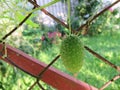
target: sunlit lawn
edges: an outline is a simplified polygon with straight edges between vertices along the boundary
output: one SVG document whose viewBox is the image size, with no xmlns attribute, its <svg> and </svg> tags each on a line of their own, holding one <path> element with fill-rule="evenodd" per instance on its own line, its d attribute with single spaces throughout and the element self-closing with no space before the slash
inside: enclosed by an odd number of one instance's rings
<svg viewBox="0 0 120 90">
<path fill-rule="evenodd" d="M 99 88 L 103 85 L 108 81 L 110 80 L 119 73 L 113 68 L 103 62 L 99 59 L 94 56 L 87 51 L 85 49 L 85 55 L 84 64 L 77 77 L 77 79 L 81 80 L 85 82 L 98 88 Z M 98 35 L 94 36 L 85 36 L 81 37 L 81 39 L 84 44 L 110 61 L 114 64 L 120 66 L 120 45 L 120 32 L 118 31 L 114 31 L 116 32 L 106 32 L 103 34 Z M 7 90 L 16 90 L 16 88 L 19 90 L 24 90 L 29 87 L 34 83 L 35 79 L 28 75 L 24 73 L 19 70 L 16 71 L 16 69 L 12 68 L 9 66 L 11 68 L 7 69 L 7 73 L 10 73 L 3 78 L 1 78 L 3 82 L 4 88 Z M 47 64 L 48 64 L 53 60 L 55 56 L 59 54 L 59 49 L 60 43 L 58 44 L 56 44 L 49 48 L 43 51 L 41 49 L 35 50 L 33 51 L 36 51 L 36 55 L 30 55 L 32 56 Z M 61 59 L 58 59 L 52 66 L 59 70 L 72 76 L 72 74 L 64 68 L 63 63 L 62 65 Z M 120 79 L 118 79 L 118 80 L 114 82 L 105 89 L 106 90 L 119 90 L 120 88 Z M 54 89 L 42 82 L 42 85 L 48 90 L 54 90 Z M 39 90 L 39 87 L 37 86 L 34 87 L 35 90 Z M 32 50 L 28 51 L 30 52 Z M 32 53 L 28 53 L 31 54 L 33 54 Z M 29 37 L 31 37 L 30 35 Z M 25 49 L 26 51 L 26 48 Z M 10 84 L 11 83 L 13 84 Z"/>
<path fill-rule="evenodd" d="M 111 79 L 116 75 L 119 73 L 113 68 L 112 68 L 108 65 L 103 62 L 91 54 L 87 51 L 84 52 L 86 52 L 86 56 L 84 62 L 84 64 L 77 78 L 94 86 L 98 88 L 99 88 L 104 84 Z M 120 48 L 120 32 L 106 32 L 106 33 L 90 37 L 91 36 L 86 36 L 81 38 L 82 42 L 83 40 L 84 45 L 88 46 L 90 48 L 98 53 L 110 61 L 114 64 L 120 66 Z M 57 45 L 53 45 L 55 46 L 49 49 L 45 52 L 42 52 L 39 56 L 39 57 L 43 62 L 48 63 L 58 54 L 59 54 L 59 49 Z M 119 81 L 120 83 L 120 80 L 117 80 L 107 87 L 105 90 L 119 90 L 120 86 Z M 61 71 L 66 72 L 71 75 L 72 75 L 71 73 L 67 71 L 61 63 L 61 62 L 60 58 L 53 66 L 56 68 L 60 69 Z"/>
<path fill-rule="evenodd" d="M 120 38 L 119 40 L 120 36 L 120 32 L 106 32 L 105 34 L 97 35 L 99 36 L 89 37 L 83 38 L 83 40 L 86 46 L 90 47 L 92 49 L 110 61 L 114 64 L 120 66 L 120 62 L 119 64 L 120 58 Z M 106 82 L 111 79 L 116 75 L 119 73 L 113 68 L 112 68 L 108 65 L 103 62 L 95 57 L 91 54 L 89 54 L 86 50 L 86 54 L 85 63 L 78 77 L 79 78 L 84 81 L 89 83 L 90 84 L 99 88 Z M 118 80 L 114 82 L 107 88 L 104 90 L 119 90 L 120 86 L 120 83 L 119 85 L 120 80 Z"/>
</svg>

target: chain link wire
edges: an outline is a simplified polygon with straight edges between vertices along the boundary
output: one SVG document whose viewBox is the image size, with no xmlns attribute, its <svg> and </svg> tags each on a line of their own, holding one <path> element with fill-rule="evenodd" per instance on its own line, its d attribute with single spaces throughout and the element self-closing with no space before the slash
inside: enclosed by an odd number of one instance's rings
<svg viewBox="0 0 120 90">
<path fill-rule="evenodd" d="M 2 38 L 0 41 L 1 44 L 3 44 L 3 46 L 1 50 L 0 51 L 0 56 L 2 56 L 2 58 L 7 60 L 8 61 L 13 65 L 18 68 L 27 73 L 30 75 L 31 74 L 25 71 L 20 67 L 14 63 L 12 61 L 8 56 L 7 53 L 6 43 L 4 42 L 7 37 L 9 36 L 19 28 L 32 14 L 31 12 L 30 14 L 29 14 L 20 22 L 18 26 L 17 26 L 12 30 L 4 36 Z M 28 90 L 32 90 L 32 89 L 36 84 L 38 85 L 40 89 L 45 90 L 44 88 L 39 82 L 46 71 L 48 68 L 49 70 L 50 65 L 51 67 L 52 65 L 55 61 L 57 61 L 60 56 L 61 55 L 59 55 L 55 57 L 50 64 L 49 64 L 41 71 L 40 72 L 37 78 L 36 79 L 36 80 L 33 84 L 33 86 L 32 84 Z M 103 61 L 105 63 L 106 63 L 112 67 L 112 68 L 116 69 L 116 71 L 120 72 L 120 67 L 113 64 L 108 60 L 103 57 L 91 49 L 86 46 L 85 45 L 85 49 L 96 57 Z M 96 15 L 91 19 L 90 19 L 86 22 L 87 23 L 83 25 L 78 28 L 77 31 L 81 30 L 84 26 L 85 26 L 89 27 L 90 23 L 99 16 L 103 13 L 109 8 L 113 6 L 119 2 L 120 0 L 118 0 L 106 8 L 104 9 Z M 57 18 L 49 12 L 48 11 L 47 12 L 44 8 L 40 10 L 57 22 L 64 26 L 64 27 L 69 28 L 69 26 Z M 120 78 L 120 74 L 117 75 L 103 85 L 99 90 L 102 90 L 109 86 L 111 83 L 119 79 Z M 28 0 L 28 2 L 29 2 L 34 6 L 33 10 L 34 9 L 38 7 L 40 7 L 37 3 L 37 1 L 36 0 L 32 1 L 34 0 Z"/>
</svg>

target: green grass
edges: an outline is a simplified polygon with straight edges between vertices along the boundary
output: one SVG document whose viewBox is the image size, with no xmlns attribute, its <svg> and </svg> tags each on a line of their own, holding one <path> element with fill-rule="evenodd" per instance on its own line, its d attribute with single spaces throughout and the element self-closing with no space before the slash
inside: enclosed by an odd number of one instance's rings
<svg viewBox="0 0 120 90">
<path fill-rule="evenodd" d="M 79 74 L 78 75 L 77 79 L 81 80 L 85 82 L 98 88 L 99 88 L 103 85 L 108 81 L 118 74 L 118 73 L 115 69 L 110 67 L 110 66 L 106 64 L 102 61 L 91 54 L 87 51 L 84 52 L 86 52 L 85 61 L 84 59 L 84 64 Z M 81 39 L 86 46 L 90 47 L 90 48 L 98 53 L 107 59 L 114 64 L 120 66 L 120 62 L 119 64 L 120 58 L 120 38 L 120 32 L 106 32 L 103 34 L 98 35 L 91 37 L 90 36 L 82 37 Z M 43 62 L 47 63 L 51 61 L 59 52 L 59 49 L 55 44 L 54 47 L 51 48 L 45 52 L 40 54 L 40 57 Z M 120 82 L 119 78 L 118 80 L 109 85 L 105 90 L 119 90 L 120 86 L 119 82 Z M 72 75 L 71 73 L 67 71 L 61 63 L 61 62 L 60 58 L 53 66 L 58 69 L 62 71 L 71 75 Z M 52 50 L 52 54 L 51 52 Z"/>
<path fill-rule="evenodd" d="M 85 82 L 98 88 L 99 88 L 104 84 L 111 79 L 116 75 L 119 74 L 116 70 L 103 62 L 102 61 L 91 54 L 86 50 L 85 51 L 86 56 L 85 54 L 84 64 L 77 77 L 77 79 L 81 80 Z M 116 31 L 110 32 L 109 31 L 102 34 L 90 37 L 91 36 L 85 36 L 81 37 L 81 39 L 84 44 L 104 57 L 114 64 L 120 66 L 120 45 L 120 32 Z M 0 80 L 2 80 L 3 88 L 4 86 L 5 90 L 17 90 L 15 89 L 21 90 L 25 90 L 29 87 L 34 83 L 35 79 L 30 76 L 19 70 L 16 71 L 16 69 L 11 67 L 5 63 L 6 69 L 7 71 L 6 76 L 1 76 L 0 74 Z M 42 50 L 39 48 L 39 44 L 38 42 L 38 46 L 35 47 L 35 43 L 34 44 L 35 49 L 34 52 L 36 52 L 32 55 L 32 53 L 27 53 L 29 54 L 36 58 L 45 63 L 48 64 L 59 54 L 60 40 L 59 44 L 55 44 L 51 47 L 46 49 L 47 50 Z M 72 76 L 72 74 L 68 71 L 66 70 L 61 61 L 61 59 L 58 59 L 52 66 L 59 70 Z M 105 90 L 119 90 L 120 86 L 119 81 L 120 83 L 120 79 L 118 79 L 118 80 L 109 85 Z M 49 90 L 53 90 L 54 89 L 50 86 L 42 82 L 41 82 L 44 87 Z M 35 90 L 39 90 L 39 87 L 37 86 L 34 87 Z M 25 39 L 29 42 L 29 38 Z M 9 66 L 9 69 L 6 68 Z M 33 43 L 29 44 L 32 45 L 32 44 Z M 30 52 L 29 50 L 28 52 Z M 31 39 L 30 40 L 31 42 Z"/>
<path fill-rule="evenodd" d="M 86 53 L 85 61 L 83 66 L 78 76 L 78 80 L 79 79 L 92 85 L 99 88 L 106 82 L 113 78 L 114 76 L 118 74 L 118 72 L 113 68 L 112 68 L 108 65 L 103 62 L 97 58 L 95 57 L 87 51 L 85 51 Z M 106 33 L 92 37 L 86 36 L 88 37 L 83 37 L 81 38 L 84 43 L 84 45 L 88 46 L 89 47 L 107 59 L 111 62 L 116 65 L 120 65 L 119 60 L 120 62 L 120 51 L 119 53 L 120 49 L 120 33 L 118 32 L 106 32 Z M 114 82 L 105 89 L 106 90 L 119 90 L 120 86 L 119 84 L 120 80 L 118 80 Z M 66 72 L 71 75 L 71 73 L 70 73 L 64 68 L 62 67 L 65 67 L 61 65 L 61 61 L 57 62 L 56 61 L 56 65 L 54 65 L 54 66 L 62 71 Z M 55 55 L 51 55 L 52 58 L 52 56 L 54 57 Z M 59 51 L 56 52 L 59 52 L 60 51 L 57 49 L 55 49 Z M 50 51 L 46 52 L 49 53 L 49 52 Z"/>
<path fill-rule="evenodd" d="M 103 84 L 111 79 L 116 75 L 119 73 L 113 68 L 112 68 L 108 65 L 103 62 L 97 58 L 95 57 L 87 51 L 84 52 L 86 52 L 86 56 L 84 62 L 84 64 L 80 72 L 77 77 L 78 79 L 83 81 L 98 88 L 100 88 Z M 113 64 L 118 65 L 120 66 L 120 62 L 119 64 L 120 58 L 120 40 L 120 33 L 118 32 L 106 32 L 106 33 L 91 37 L 90 36 L 82 37 L 81 39 L 85 45 L 89 47 L 107 59 L 113 63 Z M 40 53 L 38 58 L 39 58 L 44 62 L 48 64 L 58 53 L 59 55 L 59 50 L 58 46 L 54 45 L 53 47 L 48 49 L 47 51 Z M 120 86 L 119 84 L 120 80 L 117 80 L 107 87 L 105 90 L 119 90 Z M 53 65 L 53 66 L 58 69 L 71 75 L 72 75 L 71 73 L 67 71 L 61 63 L 62 63 L 60 59 Z"/>
<path fill-rule="evenodd" d="M 112 68 L 108 65 L 103 62 L 99 59 L 95 57 L 87 51 L 86 52 L 85 63 L 81 71 L 78 76 L 78 78 L 96 87 L 100 88 L 103 84 L 111 79 L 116 75 L 119 73 L 113 68 Z M 120 51 L 119 53 L 120 49 L 120 32 L 107 32 L 105 33 L 97 36 L 91 37 L 87 37 L 83 38 L 83 40 L 84 44 L 92 49 L 107 59 L 114 64 L 120 66 L 120 62 L 119 64 L 120 58 Z M 118 80 L 114 82 L 110 85 L 104 90 L 119 90 L 120 86 L 119 84 L 120 80 Z"/>
</svg>

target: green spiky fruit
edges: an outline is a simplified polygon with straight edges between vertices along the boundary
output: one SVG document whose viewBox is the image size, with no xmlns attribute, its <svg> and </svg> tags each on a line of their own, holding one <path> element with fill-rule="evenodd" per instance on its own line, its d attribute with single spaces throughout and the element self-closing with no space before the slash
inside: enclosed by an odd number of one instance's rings
<svg viewBox="0 0 120 90">
<path fill-rule="evenodd" d="M 79 37 L 75 35 L 71 35 L 69 36 L 68 36 L 62 41 L 60 51 L 62 61 L 67 70 L 71 71 L 69 72 L 75 73 L 79 72 L 79 71 L 81 68 L 83 64 L 84 54 L 84 48 L 82 42 L 81 42 Z"/>
</svg>

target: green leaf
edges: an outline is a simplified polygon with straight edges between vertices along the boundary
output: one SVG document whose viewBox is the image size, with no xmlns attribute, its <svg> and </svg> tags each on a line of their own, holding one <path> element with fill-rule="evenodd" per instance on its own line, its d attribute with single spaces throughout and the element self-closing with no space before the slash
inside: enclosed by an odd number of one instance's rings
<svg viewBox="0 0 120 90">
<path fill-rule="evenodd" d="M 61 0 L 55 0 L 53 1 L 52 1 L 44 5 L 34 9 L 31 11 L 29 12 L 31 13 L 44 8 L 51 6 L 51 5 L 56 3 L 60 1 Z"/>
<path fill-rule="evenodd" d="M 33 20 L 27 19 L 25 23 L 33 27 L 38 27 L 40 26 L 32 21 Z M 20 21 L 22 21 L 25 17 L 22 13 L 18 12 L 16 12 L 17 19 Z"/>
</svg>

